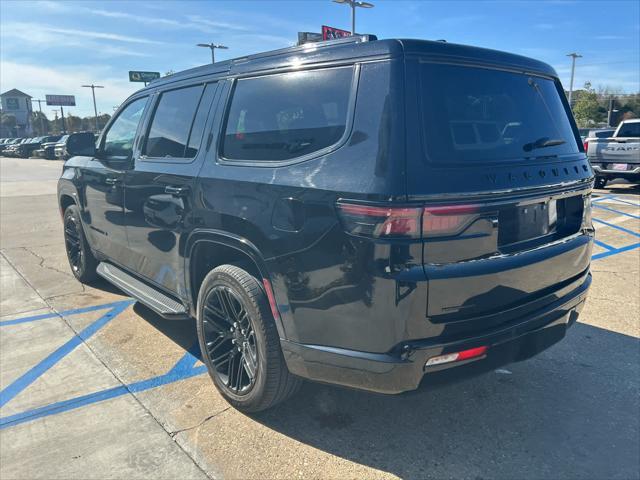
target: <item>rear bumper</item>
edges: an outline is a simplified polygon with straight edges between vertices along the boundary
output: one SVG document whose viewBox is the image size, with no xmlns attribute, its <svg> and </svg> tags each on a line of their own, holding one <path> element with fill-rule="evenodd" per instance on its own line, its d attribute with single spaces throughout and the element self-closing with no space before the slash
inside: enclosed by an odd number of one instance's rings
<svg viewBox="0 0 640 480">
<path fill-rule="evenodd" d="M 510 363 L 524 360 L 539 353 L 563 338 L 568 328 L 576 321 L 585 301 L 592 277 L 589 273 L 582 284 L 567 295 L 531 314 L 491 330 L 476 334 L 472 337 L 447 343 L 434 343 L 437 339 L 407 342 L 397 353 L 378 354 L 323 346 L 302 344 L 285 340 L 280 340 L 288 368 L 294 374 L 315 381 L 336 384 L 380 393 L 395 394 L 417 389 L 422 384 L 438 383 L 489 370 Z M 488 349 L 485 356 L 461 362 L 425 367 L 426 361 L 431 357 L 472 348 L 486 345 Z"/>
<path fill-rule="evenodd" d="M 597 176 L 611 178 L 634 178 L 632 179 L 640 178 L 640 165 L 634 168 L 629 170 L 615 170 L 607 169 L 599 165 L 592 165 L 592 167 Z"/>
</svg>

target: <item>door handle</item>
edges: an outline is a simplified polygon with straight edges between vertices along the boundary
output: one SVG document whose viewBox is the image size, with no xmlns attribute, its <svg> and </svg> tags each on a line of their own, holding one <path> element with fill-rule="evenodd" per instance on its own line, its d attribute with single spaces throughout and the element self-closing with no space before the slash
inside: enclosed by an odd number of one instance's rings
<svg viewBox="0 0 640 480">
<path fill-rule="evenodd" d="M 105 183 L 108 185 L 119 185 L 122 183 L 120 179 L 116 177 L 108 177 L 105 179 Z"/>
<path fill-rule="evenodd" d="M 177 197 L 183 197 L 189 194 L 190 188 L 187 186 L 166 186 L 165 189 L 165 193 Z"/>
</svg>

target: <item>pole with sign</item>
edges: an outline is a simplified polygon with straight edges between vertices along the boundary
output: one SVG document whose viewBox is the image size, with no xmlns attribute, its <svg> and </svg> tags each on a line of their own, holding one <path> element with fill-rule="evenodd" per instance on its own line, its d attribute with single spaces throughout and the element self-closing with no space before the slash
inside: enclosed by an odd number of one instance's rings
<svg viewBox="0 0 640 480">
<path fill-rule="evenodd" d="M 139 71 L 129 71 L 129 82 L 141 82 L 145 84 L 145 86 L 150 82 L 161 77 L 159 72 Z"/>
<path fill-rule="evenodd" d="M 75 96 L 71 95 L 51 95 L 47 94 L 45 97 L 47 106 L 60 106 L 62 127 L 62 133 L 66 135 L 66 128 L 64 116 L 63 106 L 75 106 Z"/>
</svg>

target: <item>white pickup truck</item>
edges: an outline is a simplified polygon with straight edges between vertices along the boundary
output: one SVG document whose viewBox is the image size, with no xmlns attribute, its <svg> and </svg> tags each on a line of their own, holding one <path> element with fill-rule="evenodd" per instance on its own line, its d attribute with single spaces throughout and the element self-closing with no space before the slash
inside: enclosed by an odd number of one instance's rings
<svg viewBox="0 0 640 480">
<path fill-rule="evenodd" d="M 640 119 L 632 119 L 621 122 L 611 138 L 586 138 L 584 147 L 596 176 L 596 188 L 604 188 L 608 180 L 615 178 L 623 178 L 633 182 L 640 182 Z"/>
</svg>

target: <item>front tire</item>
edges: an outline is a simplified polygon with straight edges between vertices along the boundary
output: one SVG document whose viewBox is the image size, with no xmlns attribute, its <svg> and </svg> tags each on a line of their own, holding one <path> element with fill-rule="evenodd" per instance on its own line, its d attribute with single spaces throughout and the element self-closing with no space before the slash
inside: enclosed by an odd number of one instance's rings
<svg viewBox="0 0 640 480">
<path fill-rule="evenodd" d="M 64 235 L 66 252 L 73 275 L 82 283 L 89 283 L 97 278 L 96 268 L 98 263 L 91 250 L 84 234 L 79 208 L 75 205 L 71 205 L 65 210 L 63 219 L 64 227 Z"/>
<path fill-rule="evenodd" d="M 281 402 L 296 392 L 301 383 L 300 379 L 290 374 L 286 366 L 280 346 L 279 337 L 267 299 L 258 280 L 243 269 L 230 265 L 223 265 L 214 269 L 205 277 L 200 288 L 198 299 L 197 325 L 198 337 L 203 360 L 216 387 L 223 397 L 238 410 L 246 412 L 255 412 L 267 409 Z"/>
</svg>

